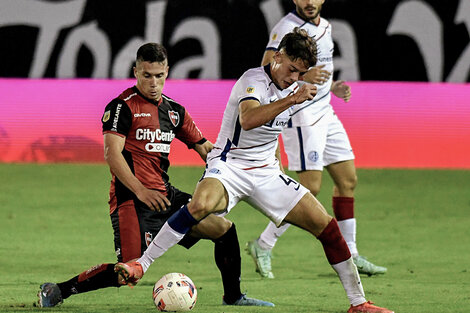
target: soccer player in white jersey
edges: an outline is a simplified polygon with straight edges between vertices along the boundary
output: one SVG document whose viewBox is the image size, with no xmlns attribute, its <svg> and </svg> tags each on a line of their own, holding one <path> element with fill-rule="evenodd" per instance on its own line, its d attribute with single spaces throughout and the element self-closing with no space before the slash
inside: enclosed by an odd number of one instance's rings
<svg viewBox="0 0 470 313">
<path fill-rule="evenodd" d="M 233 88 L 225 110 L 220 132 L 213 149 L 207 157 L 207 167 L 202 180 L 198 183 L 191 202 L 184 206 L 167 221 L 142 256 L 138 261 L 117 264 L 115 268 L 122 279 L 130 283 L 136 283 L 153 262 L 179 241 L 189 229 L 211 213 L 227 214 L 241 199 L 247 202 L 267 216 L 278 226 L 286 222 L 296 225 L 314 235 L 322 244 L 328 261 L 337 273 L 344 288 L 351 305 L 348 312 L 377 312 L 388 313 L 393 311 L 375 306 L 366 300 L 360 278 L 348 247 L 340 231 L 336 219 L 332 218 L 310 192 L 303 186 L 283 173 L 275 156 L 279 135 L 289 120 L 289 109 L 315 97 L 316 87 L 312 84 L 304 84 L 286 96 L 285 89 L 291 85 L 312 66 L 316 64 L 316 44 L 304 30 L 295 29 L 283 38 L 270 64 L 246 71 Z"/>
<path fill-rule="evenodd" d="M 320 13 L 324 0 L 293 0 L 296 6 L 296 10 L 287 14 L 275 25 L 271 32 L 269 41 L 262 61 L 262 65 L 270 63 L 282 37 L 296 27 L 305 29 L 311 37 L 315 39 L 318 47 L 318 59 L 317 66 L 311 69 L 303 76 L 303 80 L 317 85 L 317 94 L 315 98 L 291 109 L 289 127 L 283 130 L 282 135 L 287 156 L 289 170 L 297 172 L 300 183 L 308 188 L 315 197 L 319 193 L 322 179 L 322 169 L 326 168 L 334 182 L 334 187 L 332 201 L 333 210 L 343 236 L 347 243 L 359 272 L 364 274 L 373 275 L 386 273 L 387 268 L 375 265 L 359 254 L 356 244 L 356 220 L 354 216 L 354 192 L 357 182 L 356 170 L 354 163 L 354 155 L 346 131 L 335 113 L 330 103 L 331 92 L 348 103 L 351 95 L 350 87 L 342 81 L 333 81 L 331 75 L 333 71 L 333 53 L 334 45 L 331 33 L 331 24 L 325 19 L 320 17 Z M 271 265 L 271 251 L 277 240 L 287 229 L 291 225 L 287 224 L 280 227 L 271 222 L 257 239 L 247 243 L 247 251 L 254 259 L 256 266 L 256 270 L 263 278 L 274 278 Z"/>
</svg>

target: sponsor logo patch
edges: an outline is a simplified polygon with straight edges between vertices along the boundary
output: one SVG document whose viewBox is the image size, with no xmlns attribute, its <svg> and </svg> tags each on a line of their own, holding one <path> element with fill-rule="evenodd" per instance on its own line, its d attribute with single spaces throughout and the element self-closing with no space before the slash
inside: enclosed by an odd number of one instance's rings
<svg viewBox="0 0 470 313">
<path fill-rule="evenodd" d="M 247 86 L 246 92 L 249 93 L 253 93 L 255 90 L 255 88 L 251 86 L 249 86 L 248 88 Z"/>
<path fill-rule="evenodd" d="M 135 112 L 134 117 L 138 118 L 139 117 L 151 117 L 151 114 L 149 113 L 136 113 Z"/>
<path fill-rule="evenodd" d="M 145 149 L 149 152 L 170 153 L 170 146 L 169 144 L 155 143 L 148 143 L 145 145 Z"/>
<path fill-rule="evenodd" d="M 276 32 L 275 34 L 273 34 L 272 38 L 270 39 L 274 41 L 275 40 L 276 40 L 278 35 L 277 34 Z"/>
</svg>

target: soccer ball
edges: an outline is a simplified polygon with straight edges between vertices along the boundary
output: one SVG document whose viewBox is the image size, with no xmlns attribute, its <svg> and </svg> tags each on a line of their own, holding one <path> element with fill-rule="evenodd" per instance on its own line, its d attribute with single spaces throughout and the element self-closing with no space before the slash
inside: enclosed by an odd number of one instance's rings
<svg viewBox="0 0 470 313">
<path fill-rule="evenodd" d="M 194 306 L 197 299 L 197 290 L 191 279 L 186 275 L 179 273 L 168 273 L 159 280 L 156 283 L 153 289 L 153 300 L 158 310 L 164 312 L 171 312 L 190 311 Z"/>
</svg>

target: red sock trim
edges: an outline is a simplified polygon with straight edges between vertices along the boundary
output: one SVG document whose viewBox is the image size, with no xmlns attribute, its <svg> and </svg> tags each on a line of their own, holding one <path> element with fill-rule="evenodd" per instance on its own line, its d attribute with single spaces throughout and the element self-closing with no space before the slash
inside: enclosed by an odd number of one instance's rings
<svg viewBox="0 0 470 313">
<path fill-rule="evenodd" d="M 94 266 L 86 271 L 85 271 L 78 275 L 78 281 L 79 283 L 88 279 L 107 269 L 107 266 L 110 264 L 100 264 L 95 266 Z"/>
<path fill-rule="evenodd" d="M 354 218 L 354 197 L 333 197 L 332 200 L 332 205 L 335 216 L 338 221 Z"/>
<path fill-rule="evenodd" d="M 330 264 L 336 264 L 346 260 L 350 258 L 351 254 L 347 245 L 341 233 L 337 222 L 334 217 L 327 226 L 318 237 L 318 240 L 322 243 L 325 254 Z"/>
</svg>

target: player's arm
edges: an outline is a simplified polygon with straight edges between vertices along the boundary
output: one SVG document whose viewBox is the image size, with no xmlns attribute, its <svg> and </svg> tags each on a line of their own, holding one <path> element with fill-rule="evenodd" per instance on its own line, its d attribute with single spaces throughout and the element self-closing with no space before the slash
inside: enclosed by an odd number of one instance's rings
<svg viewBox="0 0 470 313">
<path fill-rule="evenodd" d="M 346 103 L 350 100 L 351 96 L 351 90 L 350 86 L 346 84 L 343 80 L 338 80 L 340 81 L 334 81 L 332 84 L 331 89 L 330 89 L 333 94 L 339 98 L 343 99 Z"/>
<path fill-rule="evenodd" d="M 122 154 L 125 144 L 125 138 L 113 133 L 104 133 L 104 157 L 112 172 L 124 185 L 136 195 L 138 199 L 147 205 L 150 209 L 158 211 L 165 210 L 167 206 L 170 206 L 170 202 L 164 195 L 157 191 L 148 189 L 139 181 L 132 172 Z"/>
<path fill-rule="evenodd" d="M 241 101 L 239 105 L 239 118 L 240 124 L 244 130 L 249 130 L 260 126 L 274 119 L 279 114 L 293 105 L 302 103 L 307 100 L 312 100 L 316 94 L 316 87 L 311 84 L 303 84 L 297 92 L 284 98 L 262 106 L 259 101 L 251 98 Z"/>
<path fill-rule="evenodd" d="M 196 143 L 194 147 L 194 149 L 200 156 L 204 161 L 206 161 L 207 155 L 212 149 L 213 148 L 213 144 L 209 141 L 205 139 L 203 143 Z"/>
</svg>

